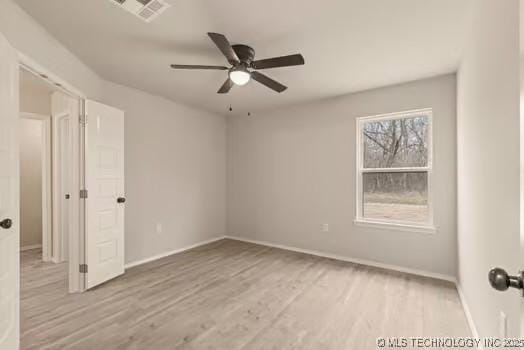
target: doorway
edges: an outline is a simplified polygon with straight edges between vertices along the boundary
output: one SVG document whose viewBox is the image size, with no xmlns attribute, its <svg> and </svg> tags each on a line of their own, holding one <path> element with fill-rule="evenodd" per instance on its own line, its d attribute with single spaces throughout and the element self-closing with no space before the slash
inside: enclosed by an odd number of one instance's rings
<svg viewBox="0 0 524 350">
<path fill-rule="evenodd" d="M 57 85 L 52 83 L 41 76 L 21 67 L 19 71 L 19 137 L 18 144 L 20 163 L 20 259 L 22 275 L 28 268 L 37 266 L 44 271 L 49 268 L 59 272 L 58 276 L 64 280 L 64 286 L 69 285 L 69 291 L 78 291 L 78 287 L 70 277 L 76 273 L 68 268 L 72 219 L 72 212 L 70 203 L 73 179 L 73 148 L 74 136 L 71 120 L 73 115 L 78 115 L 79 99 L 69 95 Z"/>
<path fill-rule="evenodd" d="M 19 94 L 20 98 L 19 136 L 20 176 L 20 252 L 29 252 L 21 254 L 34 256 L 44 261 L 53 261 L 51 215 L 52 211 L 51 192 L 51 176 L 52 172 L 51 161 L 52 156 L 51 141 L 51 95 L 56 91 L 26 70 L 21 69 Z"/>
<path fill-rule="evenodd" d="M 39 160 L 41 171 L 21 169 L 26 177 L 37 178 L 41 185 L 39 195 L 29 196 L 28 201 L 21 198 L 23 211 L 26 202 L 37 207 L 41 217 L 36 219 L 41 238 L 36 245 L 25 247 L 26 250 L 38 250 L 40 243 L 42 247 L 36 254 L 25 254 L 33 258 L 40 255 L 44 262 L 50 261 L 56 264 L 64 263 L 64 270 L 68 272 L 69 292 L 82 292 L 124 273 L 124 112 L 115 108 L 71 94 L 60 84 L 53 81 L 47 75 L 27 69 L 22 65 L 20 71 L 20 119 L 38 119 L 45 122 L 40 126 L 41 138 L 32 137 L 28 143 L 39 143 L 40 149 L 35 151 L 40 154 Z M 23 137 L 19 141 L 19 148 L 23 150 L 26 142 Z M 30 161 L 32 167 L 39 162 Z M 35 200 L 42 205 L 35 206 Z"/>
</svg>

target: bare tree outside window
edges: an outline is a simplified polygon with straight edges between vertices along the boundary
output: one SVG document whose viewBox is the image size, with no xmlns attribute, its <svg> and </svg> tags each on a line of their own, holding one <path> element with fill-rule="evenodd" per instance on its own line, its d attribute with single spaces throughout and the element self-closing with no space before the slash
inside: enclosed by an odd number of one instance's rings
<svg viewBox="0 0 524 350">
<path fill-rule="evenodd" d="M 364 219 L 401 223 L 430 224 L 431 216 L 428 200 L 428 185 L 431 162 L 430 141 L 430 110 L 418 113 L 412 113 L 390 117 L 366 118 L 359 122 L 361 162 L 359 166 L 360 172 L 359 176 L 361 193 L 360 216 Z"/>
</svg>

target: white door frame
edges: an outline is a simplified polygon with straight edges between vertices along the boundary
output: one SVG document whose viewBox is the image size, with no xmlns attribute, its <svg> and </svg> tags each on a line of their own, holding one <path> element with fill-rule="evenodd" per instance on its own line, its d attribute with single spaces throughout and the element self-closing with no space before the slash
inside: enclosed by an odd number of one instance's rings
<svg viewBox="0 0 524 350">
<path fill-rule="evenodd" d="M 70 176 L 65 178 L 64 177 L 61 171 L 63 146 L 66 141 L 66 148 L 71 143 L 69 137 L 67 140 L 63 140 L 60 127 L 60 122 L 65 118 L 71 119 L 70 113 L 67 111 L 52 116 L 52 131 L 53 137 L 52 144 L 53 166 L 52 164 L 53 174 L 52 183 L 53 181 L 52 204 L 53 208 L 52 212 L 53 232 L 53 262 L 58 263 L 65 261 L 66 254 L 65 249 L 69 249 L 65 245 L 66 240 L 61 229 L 63 217 L 62 208 L 63 194 L 61 191 L 62 187 L 68 182 L 70 182 Z"/>
<path fill-rule="evenodd" d="M 18 263 L 20 255 L 19 214 L 19 154 L 18 150 L 19 144 L 18 140 L 19 108 L 19 74 L 17 64 L 16 52 L 4 36 L 0 32 L 0 73 L 1 77 L 0 96 L 0 157 L 2 165 L 0 169 L 0 188 L 2 200 L 0 204 L 0 213 L 4 226 L 0 235 L 0 349 L 18 349 L 20 345 L 20 267 Z"/>
<path fill-rule="evenodd" d="M 20 118 L 38 120 L 42 121 L 42 136 L 41 155 L 42 163 L 41 170 L 42 192 L 42 260 L 46 262 L 53 260 L 52 233 L 52 169 L 51 160 L 52 156 L 51 145 L 51 116 L 42 115 L 33 113 L 20 112 Z"/>
<path fill-rule="evenodd" d="M 80 198 L 80 190 L 84 184 L 84 178 L 82 175 L 83 167 L 82 163 L 84 158 L 82 145 L 84 132 L 82 124 L 80 121 L 80 116 L 84 114 L 83 110 L 84 102 L 87 96 L 83 92 L 61 78 L 51 71 L 24 54 L 18 51 L 18 58 L 20 67 L 40 77 L 45 81 L 69 96 L 78 100 L 79 106 L 79 118 L 71 118 L 72 141 L 71 158 L 71 163 L 78 165 L 72 167 L 70 214 L 69 259 L 69 270 L 68 274 L 69 280 L 69 293 L 85 291 L 85 281 L 84 274 L 80 273 L 79 266 L 85 263 L 85 247 L 84 243 L 85 231 L 83 226 L 85 201 Z"/>
</svg>

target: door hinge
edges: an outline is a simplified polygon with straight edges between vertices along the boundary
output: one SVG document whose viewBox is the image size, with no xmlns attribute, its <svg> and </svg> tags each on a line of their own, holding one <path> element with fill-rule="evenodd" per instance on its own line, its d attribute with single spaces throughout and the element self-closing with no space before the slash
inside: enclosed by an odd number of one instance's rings
<svg viewBox="0 0 524 350">
<path fill-rule="evenodd" d="M 88 265 L 86 264 L 80 264 L 79 267 L 79 272 L 82 273 L 88 273 Z"/>
<path fill-rule="evenodd" d="M 80 198 L 83 199 L 87 199 L 88 197 L 88 191 L 87 189 L 84 189 L 80 190 Z"/>
<path fill-rule="evenodd" d="M 79 120 L 80 124 L 85 125 L 87 124 L 87 116 L 86 114 L 82 114 L 79 116 Z"/>
</svg>

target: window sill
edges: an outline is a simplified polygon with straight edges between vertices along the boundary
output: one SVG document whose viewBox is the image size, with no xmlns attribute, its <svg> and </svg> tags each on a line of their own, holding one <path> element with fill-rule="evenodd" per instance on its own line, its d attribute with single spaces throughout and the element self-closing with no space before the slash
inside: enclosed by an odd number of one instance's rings
<svg viewBox="0 0 524 350">
<path fill-rule="evenodd" d="M 355 225 L 363 227 L 380 229 L 385 230 L 391 230 L 407 232 L 411 232 L 427 234 L 434 234 L 437 232 L 437 228 L 435 226 L 421 225 L 416 225 L 397 223 L 376 221 L 361 219 L 355 219 L 354 222 Z"/>
</svg>

